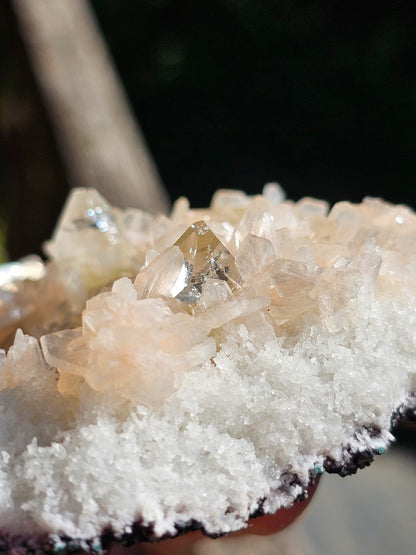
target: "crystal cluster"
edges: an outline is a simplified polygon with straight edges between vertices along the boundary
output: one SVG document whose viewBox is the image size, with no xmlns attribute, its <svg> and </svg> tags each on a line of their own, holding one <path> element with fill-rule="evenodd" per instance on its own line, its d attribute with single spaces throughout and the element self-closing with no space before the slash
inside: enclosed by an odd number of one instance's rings
<svg viewBox="0 0 416 555">
<path fill-rule="evenodd" d="M 326 202 L 308 198 L 296 202 L 286 201 L 278 185 L 268 184 L 261 195 L 251 197 L 239 191 L 217 191 L 209 209 L 193 210 L 185 199 L 178 199 L 170 216 L 152 216 L 137 209 L 120 210 L 111 206 L 94 190 L 74 190 L 51 240 L 44 246 L 50 262 L 31 259 L 4 266 L 0 272 L 0 340 L 8 347 L 19 326 L 13 346 L 0 357 L 0 523 L 10 533 L 48 534 L 90 540 L 110 526 L 116 535 L 126 533 L 135 521 L 152 528 L 154 537 L 176 533 L 177 524 L 197 521 L 211 535 L 241 528 L 260 504 L 267 512 L 292 503 L 307 487 L 312 475 L 324 468 L 344 474 L 353 470 L 360 453 L 380 453 L 392 439 L 389 431 L 392 414 L 416 403 L 416 215 L 411 209 L 368 198 L 358 205 L 341 201 L 330 210 Z"/>
</svg>

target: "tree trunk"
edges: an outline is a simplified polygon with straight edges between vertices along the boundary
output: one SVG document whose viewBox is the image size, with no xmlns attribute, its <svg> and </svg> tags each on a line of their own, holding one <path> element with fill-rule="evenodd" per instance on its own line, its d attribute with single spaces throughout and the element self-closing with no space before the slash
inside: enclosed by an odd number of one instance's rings
<svg viewBox="0 0 416 555">
<path fill-rule="evenodd" d="M 169 205 L 168 198 L 140 131 L 133 117 L 104 41 L 98 29 L 94 15 L 85 0 L 10 0 L 31 63 L 32 69 L 54 132 L 69 184 L 73 187 L 93 187 L 100 191 L 111 203 L 122 207 L 135 206 L 151 212 L 167 211 Z"/>
</svg>

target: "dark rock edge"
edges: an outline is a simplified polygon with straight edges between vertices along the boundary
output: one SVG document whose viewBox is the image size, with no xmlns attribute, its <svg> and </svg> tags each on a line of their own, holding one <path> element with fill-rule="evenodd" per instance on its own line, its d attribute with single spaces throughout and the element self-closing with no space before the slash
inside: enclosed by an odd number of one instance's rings
<svg viewBox="0 0 416 555">
<path fill-rule="evenodd" d="M 60 546 L 56 548 L 56 542 L 52 541 L 49 535 L 33 536 L 22 534 L 13 536 L 0 529 L 0 553 L 11 555 L 68 555 L 81 552 L 87 554 L 96 555 L 105 553 L 110 547 L 115 542 L 127 547 L 139 542 L 154 542 L 173 538 L 194 531 L 198 530 L 210 537 L 215 538 L 226 534 L 209 535 L 200 522 L 194 520 L 180 523 L 175 524 L 176 534 L 168 534 L 155 539 L 153 527 L 143 525 L 140 520 L 133 524 L 131 532 L 118 536 L 109 528 L 103 530 L 99 539 L 80 540 L 66 536 L 60 536 Z M 379 450 L 371 448 L 360 451 L 353 451 L 350 446 L 344 449 L 342 459 L 337 461 L 327 456 L 322 469 L 329 473 L 336 473 L 343 477 L 353 474 L 372 463 L 376 455 L 382 454 Z M 416 393 L 410 397 L 410 404 L 403 404 L 394 412 L 391 418 L 391 424 L 392 432 L 403 421 L 416 421 Z M 309 483 L 307 487 L 300 483 L 296 475 L 288 475 L 286 485 L 287 489 L 294 485 L 300 485 L 304 488 L 303 493 L 296 498 L 295 502 L 300 501 L 306 497 L 306 492 L 318 473 L 311 469 Z M 381 434 L 381 430 L 376 426 L 366 426 L 365 431 L 371 437 L 376 438 Z M 264 512 L 262 508 L 265 499 L 259 501 L 259 507 L 249 518 L 263 517 Z"/>
</svg>

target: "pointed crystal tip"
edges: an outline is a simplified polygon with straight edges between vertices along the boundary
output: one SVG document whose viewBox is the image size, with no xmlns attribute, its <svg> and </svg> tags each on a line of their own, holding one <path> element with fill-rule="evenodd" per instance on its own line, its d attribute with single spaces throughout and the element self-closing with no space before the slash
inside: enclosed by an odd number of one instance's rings
<svg viewBox="0 0 416 555">
<path fill-rule="evenodd" d="M 189 297 L 189 291 L 192 287 L 196 303 L 198 297 L 197 293 L 201 294 L 205 282 L 210 279 L 221 280 L 227 282 L 231 290 L 235 290 L 242 282 L 242 278 L 237 268 L 234 257 L 218 238 L 210 229 L 204 221 L 198 221 L 190 226 L 187 230 L 178 240 L 175 244 L 183 253 L 188 274 L 187 279 L 187 297 Z"/>
</svg>

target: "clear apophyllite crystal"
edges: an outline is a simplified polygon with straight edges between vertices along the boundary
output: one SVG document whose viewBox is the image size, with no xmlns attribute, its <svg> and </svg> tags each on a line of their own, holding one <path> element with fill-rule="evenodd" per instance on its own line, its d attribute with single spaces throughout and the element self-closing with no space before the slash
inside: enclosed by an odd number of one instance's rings
<svg viewBox="0 0 416 555">
<path fill-rule="evenodd" d="M 236 265 L 234 257 L 211 230 L 205 222 L 199 221 L 190 226 L 184 234 L 167 250 L 149 264 L 143 271 L 139 273 L 135 281 L 135 286 L 141 298 L 160 296 L 172 297 L 191 305 L 198 302 L 205 286 L 213 280 L 225 282 L 233 292 L 243 281 Z"/>
<path fill-rule="evenodd" d="M 220 241 L 203 221 L 198 221 L 190 226 L 186 232 L 179 238 L 175 245 L 179 247 L 184 256 L 185 262 L 187 269 L 187 284 L 186 291 L 182 291 L 177 297 L 180 301 L 182 296 L 184 300 L 190 296 L 194 303 L 199 298 L 205 283 L 209 280 L 218 280 L 225 281 L 229 286 L 231 290 L 235 290 L 241 283 L 242 279 L 235 263 L 235 260 L 229 251 Z"/>
</svg>

